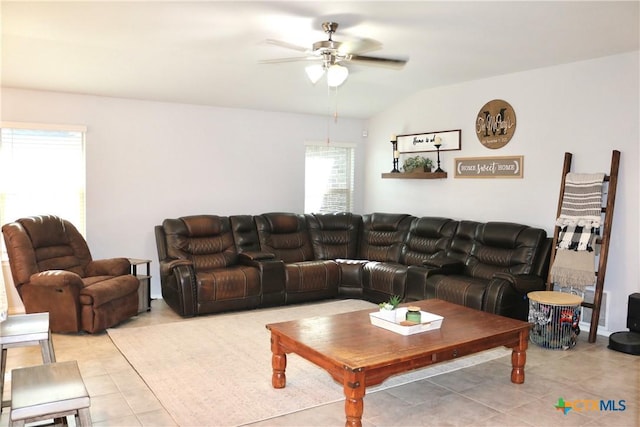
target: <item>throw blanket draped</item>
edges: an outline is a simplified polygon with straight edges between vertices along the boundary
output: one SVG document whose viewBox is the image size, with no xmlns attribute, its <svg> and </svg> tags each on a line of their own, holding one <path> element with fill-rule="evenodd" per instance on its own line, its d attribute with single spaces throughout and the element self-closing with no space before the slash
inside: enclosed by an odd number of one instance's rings
<svg viewBox="0 0 640 427">
<path fill-rule="evenodd" d="M 561 207 L 561 213 L 556 222 L 556 226 L 561 227 L 558 238 L 557 249 L 551 270 L 551 281 L 562 287 L 570 287 L 584 290 L 585 287 L 593 285 L 595 281 L 595 253 L 593 249 L 599 231 L 601 220 L 602 196 L 602 187 L 605 173 L 584 174 L 568 173 L 565 179 L 565 189 Z"/>
<path fill-rule="evenodd" d="M 602 187 L 605 174 L 601 173 L 586 174 L 568 173 L 565 179 L 565 187 L 560 216 L 557 220 L 556 225 L 560 226 L 569 225 L 577 225 L 585 227 L 600 227 L 602 202 Z"/>
<path fill-rule="evenodd" d="M 594 285 L 595 279 L 595 253 L 586 251 L 557 250 L 551 271 L 551 281 L 561 287 L 567 287 L 579 289 L 583 291 L 585 287 Z"/>
<path fill-rule="evenodd" d="M 566 249 L 576 251 L 593 251 L 593 247 L 595 242 L 596 237 L 599 233 L 599 227 L 590 227 L 590 228 L 578 226 L 565 226 L 560 229 L 557 247 L 560 249 Z"/>
</svg>

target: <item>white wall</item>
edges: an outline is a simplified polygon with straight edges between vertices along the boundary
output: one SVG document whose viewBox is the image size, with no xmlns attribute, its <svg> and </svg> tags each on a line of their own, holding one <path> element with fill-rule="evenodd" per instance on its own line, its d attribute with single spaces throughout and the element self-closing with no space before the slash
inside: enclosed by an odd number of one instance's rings
<svg viewBox="0 0 640 427">
<path fill-rule="evenodd" d="M 2 89 L 2 120 L 47 123 L 80 124 L 87 126 L 87 238 L 94 259 L 118 256 L 152 259 L 152 296 L 160 296 L 157 255 L 153 227 L 166 218 L 198 214 L 256 214 L 272 211 L 304 212 L 304 141 L 325 141 L 327 136 L 327 121 L 326 117 L 141 101 L 25 90 Z M 342 118 L 330 129 L 332 141 L 356 143 L 356 169 L 362 171 L 366 146 L 361 136 L 365 121 Z M 359 192 L 355 202 L 356 210 L 361 211 L 363 201 Z M 361 171 L 356 177 L 356 187 L 361 187 Z M 19 301 L 14 295 L 12 302 Z"/>
<path fill-rule="evenodd" d="M 369 127 L 369 147 L 366 161 L 364 211 L 406 212 L 419 216 L 442 216 L 458 219 L 512 221 L 540 227 L 552 233 L 557 208 L 564 152 L 573 152 L 573 172 L 609 172 L 612 149 L 621 151 L 620 173 L 605 286 L 611 292 L 610 331 L 626 330 L 626 307 L 629 294 L 640 291 L 639 262 L 638 170 L 640 133 L 639 84 L 640 69 L 638 51 L 599 59 L 490 78 L 419 92 L 372 118 Z M 413 180 L 381 179 L 380 172 L 390 172 L 392 156 L 389 135 L 394 134 L 419 133 L 462 128 L 462 150 L 441 152 L 442 166 L 449 178 L 441 180 Z M 485 148 L 477 139 L 474 126 L 476 116 L 483 105 L 493 99 L 504 99 L 512 105 L 518 118 L 515 136 L 505 147 L 495 150 Z M 453 161 L 454 157 L 524 155 L 524 179 L 453 179 Z"/>
<path fill-rule="evenodd" d="M 620 178 L 605 289 L 611 292 L 610 331 L 625 330 L 627 295 L 640 290 L 638 241 L 640 225 L 638 214 L 639 108 L 639 57 L 638 52 L 498 77 L 419 92 L 369 120 L 369 142 L 360 137 L 366 121 L 342 119 L 332 133 L 334 141 L 359 143 L 356 212 L 388 211 L 462 219 L 514 221 L 540 227 L 551 233 L 556 212 L 564 151 L 573 152 L 573 170 L 583 172 L 608 171 L 612 148 L 622 151 Z M 165 218 L 201 213 L 234 214 L 254 214 L 273 210 L 303 212 L 303 144 L 305 140 L 325 140 L 327 120 L 323 117 L 229 109 L 8 89 L 2 91 L 2 120 L 88 125 L 87 176 L 88 241 L 95 257 L 124 256 L 152 258 L 153 295 L 159 295 L 157 264 L 153 227 Z M 426 132 L 462 128 L 462 151 L 442 153 L 443 168 L 450 173 L 448 180 L 382 180 L 379 174 L 391 170 L 390 134 Z M 505 99 L 515 108 L 518 122 L 515 136 L 507 146 L 491 151 L 480 144 L 474 134 L 474 120 L 482 104 L 495 98 Z M 497 155 L 524 155 L 524 178 L 495 180 L 453 179 L 453 157 L 488 156 Z"/>
</svg>

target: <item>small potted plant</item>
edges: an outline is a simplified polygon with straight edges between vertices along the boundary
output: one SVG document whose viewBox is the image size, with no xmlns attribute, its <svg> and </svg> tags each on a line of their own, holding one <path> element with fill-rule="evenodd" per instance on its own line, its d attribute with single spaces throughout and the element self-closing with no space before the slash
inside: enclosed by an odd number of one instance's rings
<svg viewBox="0 0 640 427">
<path fill-rule="evenodd" d="M 380 310 L 380 314 L 386 319 L 384 320 L 395 321 L 396 319 L 396 310 L 401 301 L 401 297 L 397 295 L 392 295 L 388 301 L 380 303 L 379 306 Z"/>
<path fill-rule="evenodd" d="M 402 166 L 405 173 L 418 172 L 431 172 L 433 165 L 433 161 L 429 158 L 417 155 L 412 157 L 405 159 Z"/>
</svg>

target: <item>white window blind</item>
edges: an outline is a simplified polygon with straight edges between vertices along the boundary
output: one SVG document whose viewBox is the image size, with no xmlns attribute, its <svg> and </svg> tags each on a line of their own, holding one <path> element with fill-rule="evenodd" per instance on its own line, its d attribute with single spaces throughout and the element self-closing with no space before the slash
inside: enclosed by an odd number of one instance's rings
<svg viewBox="0 0 640 427">
<path fill-rule="evenodd" d="M 48 214 L 57 215 L 72 222 L 84 236 L 85 232 L 85 127 L 78 126 L 46 125 L 2 122 L 0 145 L 0 224 L 5 224 L 23 217 Z"/>
<path fill-rule="evenodd" d="M 306 144 L 305 157 L 305 213 L 325 213 L 345 211 L 353 211 L 353 206 L 355 149 L 353 145 L 330 143 Z"/>
</svg>

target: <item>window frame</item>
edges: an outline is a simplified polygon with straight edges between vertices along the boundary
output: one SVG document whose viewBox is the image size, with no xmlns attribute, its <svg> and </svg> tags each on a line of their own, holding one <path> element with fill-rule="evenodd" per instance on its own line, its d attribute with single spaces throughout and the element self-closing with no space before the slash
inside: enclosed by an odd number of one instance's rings
<svg viewBox="0 0 640 427">
<path fill-rule="evenodd" d="M 71 195 L 70 199 L 74 199 L 73 194 L 77 192 L 78 209 L 77 218 L 74 224 L 81 234 L 86 238 L 86 184 L 87 180 L 86 175 L 86 141 L 87 127 L 83 125 L 56 124 L 25 122 L 0 121 L 0 133 L 6 129 L 48 132 L 62 132 L 79 133 L 80 141 L 72 140 L 73 143 L 80 142 L 80 153 L 81 163 L 75 172 L 79 175 L 73 179 L 78 179 L 78 185 L 74 191 L 69 191 L 64 193 Z M 7 223 L 14 221 L 19 218 L 10 218 L 6 217 L 7 213 L 6 204 L 9 199 L 7 189 L 11 189 L 11 183 L 4 186 L 0 182 L 0 222 Z M 6 249 L 2 240 L 0 256 L 3 260 L 7 259 Z M 44 134 L 41 142 L 39 139 L 38 142 L 47 143 L 46 137 Z M 46 212 L 34 212 L 29 215 L 38 215 Z M 42 176 L 34 175 L 33 179 L 42 179 Z M 52 209 L 51 214 L 57 214 L 56 209 Z M 15 141 L 5 141 L 5 143 L 15 143 Z M 78 148 L 71 148 L 72 151 Z M 62 140 L 58 143 L 61 144 Z"/>
<path fill-rule="evenodd" d="M 308 141 L 304 143 L 305 148 L 304 155 L 305 170 L 304 213 L 319 213 L 343 211 L 353 211 L 355 204 L 355 198 L 356 156 L 357 144 L 353 143 L 339 142 L 335 142 L 331 141 L 330 143 L 317 141 Z M 345 166 L 349 169 L 346 173 L 346 180 L 350 182 L 341 190 L 345 192 L 348 203 L 343 209 L 327 211 L 322 209 L 322 204 L 319 209 L 313 209 L 308 206 L 308 164 L 307 150 L 310 146 L 322 148 L 322 147 L 339 148 L 349 150 L 348 160 Z"/>
</svg>

